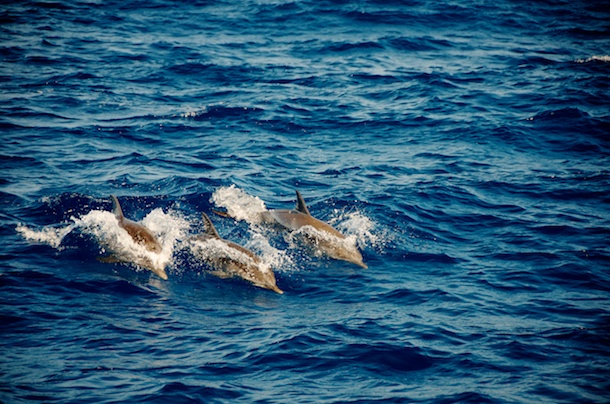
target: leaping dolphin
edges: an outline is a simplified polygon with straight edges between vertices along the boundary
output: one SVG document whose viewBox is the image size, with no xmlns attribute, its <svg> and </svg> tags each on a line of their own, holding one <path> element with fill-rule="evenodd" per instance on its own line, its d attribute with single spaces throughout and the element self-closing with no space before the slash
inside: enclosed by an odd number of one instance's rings
<svg viewBox="0 0 610 404">
<path fill-rule="evenodd" d="M 311 215 L 302 196 L 298 190 L 296 190 L 297 204 L 295 209 L 291 210 L 268 210 L 261 213 L 261 220 L 266 223 L 278 224 L 287 229 L 293 231 L 302 231 L 306 241 L 323 254 L 331 258 L 342 260 L 355 264 L 366 269 L 368 266 L 363 262 L 363 258 L 360 252 L 356 246 L 348 241 L 344 235 L 328 224 L 316 218 Z M 231 217 L 226 212 L 214 211 L 218 214 L 225 217 Z"/>
<path fill-rule="evenodd" d="M 355 245 L 346 242 L 344 235 L 328 224 L 316 218 L 311 215 L 300 192 L 296 190 L 297 203 L 296 210 L 270 210 L 262 213 L 263 220 L 269 222 L 275 222 L 290 230 L 298 230 L 308 226 L 312 227 L 315 231 L 306 233 L 306 238 L 324 254 L 332 258 L 353 263 L 367 269 L 367 265 L 363 262 L 363 258 L 360 252 Z"/>
<path fill-rule="evenodd" d="M 221 238 L 210 219 L 204 212 L 202 215 L 205 226 L 205 233 L 195 236 L 193 239 L 202 241 L 217 240 L 221 242 L 224 247 L 205 255 L 204 260 L 217 270 L 213 274 L 222 278 L 236 276 L 240 277 L 259 287 L 271 290 L 280 294 L 284 293 L 276 284 L 276 279 L 274 273 L 269 269 L 263 269 L 261 266 L 261 260 L 258 256 L 248 249 L 233 242 Z"/>
<path fill-rule="evenodd" d="M 125 218 L 119 202 L 115 195 L 111 195 L 111 199 L 113 204 L 113 211 L 118 221 L 119 226 L 127 232 L 134 242 L 144 247 L 147 251 L 159 254 L 163 249 L 151 231 L 142 225 L 129 219 Z M 154 264 L 149 257 L 135 257 L 131 255 L 123 255 L 119 256 L 102 257 L 100 260 L 104 262 L 121 262 L 130 261 L 151 271 L 164 280 L 168 279 L 165 269 Z"/>
</svg>

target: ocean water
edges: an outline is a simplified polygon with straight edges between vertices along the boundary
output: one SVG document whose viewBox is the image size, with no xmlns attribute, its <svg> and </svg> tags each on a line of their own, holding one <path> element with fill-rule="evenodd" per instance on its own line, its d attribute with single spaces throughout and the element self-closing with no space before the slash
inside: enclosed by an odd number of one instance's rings
<svg viewBox="0 0 610 404">
<path fill-rule="evenodd" d="M 299 1 L 85 1 L 7 1 L 0 5 L 0 260 L 0 403 L 50 402 L 65 403 L 131 402 L 358 403 L 383 402 L 598 403 L 610 401 L 610 8 L 607 1 L 433 1 L 423 0 Z M 258 225 L 253 218 L 261 210 L 294 208 L 296 189 L 302 193 L 313 215 L 332 224 L 362 251 L 368 269 L 326 258 L 287 232 Z M 203 231 L 201 212 L 209 214 L 221 236 L 252 249 L 274 271 L 283 296 L 236 279 L 216 278 L 189 238 Z M 167 282 L 137 265 L 99 262 L 110 250 L 137 248 L 120 230 L 111 210 L 110 194 L 118 195 L 126 216 L 145 225 L 159 238 L 163 251 L 154 257 L 168 272 Z M 235 220 L 212 214 L 213 209 L 231 210 Z"/>
</svg>

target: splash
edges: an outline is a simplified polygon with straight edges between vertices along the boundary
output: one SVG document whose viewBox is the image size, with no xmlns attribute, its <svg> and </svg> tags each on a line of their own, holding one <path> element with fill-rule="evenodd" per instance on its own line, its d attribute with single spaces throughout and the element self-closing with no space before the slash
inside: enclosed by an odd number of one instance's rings
<svg viewBox="0 0 610 404">
<path fill-rule="evenodd" d="M 286 271 L 294 267 L 294 263 L 291 257 L 285 252 L 274 247 L 269 243 L 269 239 L 263 234 L 261 229 L 250 229 L 251 236 L 247 246 L 247 247 L 255 251 L 260 251 L 259 255 L 264 265 L 277 271 Z"/>
<path fill-rule="evenodd" d="M 156 235 L 158 240 L 162 247 L 162 251 L 159 255 L 160 262 L 168 265 L 172 264 L 172 254 L 179 248 L 182 241 L 186 239 L 190 229 L 190 223 L 180 212 L 171 211 L 165 214 L 162 209 L 158 208 L 152 211 L 142 220 L 142 224 L 150 230 Z"/>
<path fill-rule="evenodd" d="M 64 227 L 45 227 L 39 230 L 32 229 L 20 223 L 15 230 L 23 236 L 27 240 L 48 245 L 54 248 L 59 249 L 64 237 L 70 233 L 75 227 L 75 225 L 68 225 Z"/>
<path fill-rule="evenodd" d="M 221 187 L 214 192 L 211 198 L 211 202 L 217 206 L 226 209 L 228 214 L 237 220 L 243 220 L 251 224 L 260 223 L 261 213 L 267 210 L 263 201 L 259 198 L 248 194 L 234 185 L 227 187 Z"/>
<path fill-rule="evenodd" d="M 347 240 L 350 240 L 361 249 L 369 247 L 377 249 L 383 249 L 387 241 L 386 235 L 378 230 L 377 225 L 369 217 L 358 211 L 345 212 L 336 209 L 334 216 L 329 222 L 345 235 Z"/>
<path fill-rule="evenodd" d="M 206 107 L 202 107 L 202 108 L 195 110 L 188 110 L 179 114 L 181 118 L 196 118 L 203 115 L 207 113 L 207 109 Z"/>
<path fill-rule="evenodd" d="M 610 62 L 610 56 L 606 55 L 594 55 L 594 56 L 584 59 L 578 59 L 577 58 L 576 63 L 587 63 L 597 61 L 601 62 L 608 63 Z"/>
</svg>

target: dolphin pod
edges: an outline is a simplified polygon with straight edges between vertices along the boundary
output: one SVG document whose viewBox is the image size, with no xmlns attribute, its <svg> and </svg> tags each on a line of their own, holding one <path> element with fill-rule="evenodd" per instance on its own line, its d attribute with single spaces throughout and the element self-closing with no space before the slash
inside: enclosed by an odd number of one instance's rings
<svg viewBox="0 0 610 404">
<path fill-rule="evenodd" d="M 192 239 L 201 241 L 216 240 L 220 241 L 225 248 L 219 248 L 212 252 L 205 255 L 204 260 L 217 270 L 213 273 L 222 278 L 237 276 L 242 278 L 250 282 L 256 286 L 274 291 L 283 295 L 283 291 L 277 287 L 274 273 L 269 269 L 263 268 L 260 258 L 248 249 L 233 242 L 221 238 L 210 219 L 205 213 L 202 213 L 206 232 L 196 236 Z"/>
<path fill-rule="evenodd" d="M 367 267 L 359 250 L 354 244 L 347 241 L 344 235 L 327 223 L 316 218 L 311 215 L 301 194 L 296 190 L 297 203 L 295 209 L 280 209 L 261 212 L 261 222 L 278 225 L 285 229 L 302 234 L 306 242 L 328 257 L 353 263 L 363 268 Z M 257 286 L 281 294 L 285 293 L 277 286 L 275 276 L 272 270 L 263 266 L 260 258 L 250 250 L 231 241 L 221 238 L 208 215 L 202 213 L 205 229 L 205 233 L 190 237 L 194 241 L 217 243 L 216 248 L 207 249 L 201 257 L 203 261 L 214 268 L 214 275 L 222 278 L 239 277 Z M 125 217 L 119 202 L 112 194 L 113 212 L 120 228 L 124 229 L 135 243 L 144 247 L 147 252 L 157 254 L 162 253 L 162 248 L 157 239 L 148 228 Z M 164 267 L 156 265 L 149 256 L 123 253 L 100 258 L 101 262 L 130 262 L 149 270 L 164 280 L 169 279 Z M 221 216 L 230 217 L 226 212 L 213 211 Z"/>
</svg>

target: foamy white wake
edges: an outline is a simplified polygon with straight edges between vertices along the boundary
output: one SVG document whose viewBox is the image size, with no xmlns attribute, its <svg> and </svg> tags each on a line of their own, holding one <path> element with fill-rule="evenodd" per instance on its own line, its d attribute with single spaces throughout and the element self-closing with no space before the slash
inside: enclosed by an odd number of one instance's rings
<svg viewBox="0 0 610 404">
<path fill-rule="evenodd" d="M 49 245 L 55 248 L 60 248 L 63 238 L 71 232 L 75 227 L 75 225 L 67 225 L 63 227 L 47 227 L 37 230 L 28 227 L 20 223 L 16 228 L 16 231 L 22 235 L 27 240 Z"/>
<path fill-rule="evenodd" d="M 261 223 L 261 213 L 267 210 L 263 201 L 259 198 L 248 194 L 234 185 L 231 186 L 218 188 L 213 194 L 211 198 L 212 203 L 221 208 L 225 208 L 230 216 L 238 220 L 243 220 L 251 224 Z"/>
<path fill-rule="evenodd" d="M 263 229 L 250 229 L 250 234 L 251 236 L 246 246 L 251 249 L 259 252 L 259 255 L 263 264 L 270 268 L 270 269 L 284 271 L 294 268 L 294 263 L 291 257 L 287 253 L 286 251 L 280 250 L 274 247 L 269 243 L 269 239 L 264 234 Z"/>
<path fill-rule="evenodd" d="M 385 232 L 381 231 L 372 219 L 358 211 L 353 211 L 347 212 L 335 209 L 333 217 L 328 223 L 334 226 L 356 245 L 361 249 L 371 247 L 379 250 L 383 248 L 387 241 L 388 237 Z"/>
<path fill-rule="evenodd" d="M 610 63 L 610 56 L 608 55 L 595 55 L 588 58 L 582 59 L 577 59 L 576 62 L 579 63 L 588 63 L 594 61 L 598 61 L 608 63 Z"/>
</svg>

